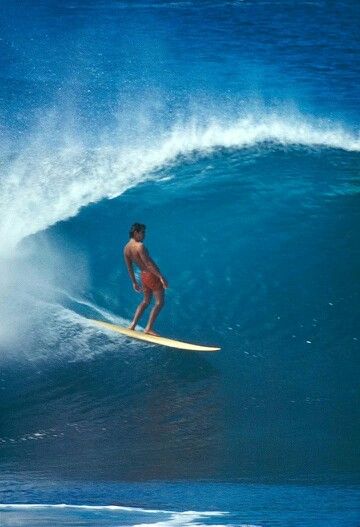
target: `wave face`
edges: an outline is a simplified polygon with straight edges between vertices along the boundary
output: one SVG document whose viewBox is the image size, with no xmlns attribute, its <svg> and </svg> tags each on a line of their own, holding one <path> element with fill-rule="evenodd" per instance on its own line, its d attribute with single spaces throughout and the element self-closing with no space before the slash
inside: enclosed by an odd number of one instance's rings
<svg viewBox="0 0 360 527">
<path fill-rule="evenodd" d="M 359 70 L 358 9 L 353 2 L 338 2 L 335 15 L 319 1 L 306 4 L 230 2 L 48 2 L 40 6 L 29 1 L 26 14 L 11 2 L 4 2 L 1 93 L 0 260 L 1 465 L 8 474 L 28 473 L 54 481 L 108 481 L 211 480 L 351 482 L 358 480 L 358 373 L 360 293 L 359 286 L 359 135 L 356 80 Z M 171 284 L 156 329 L 165 336 L 222 347 L 216 356 L 188 354 L 131 341 L 93 326 L 88 318 L 99 318 L 127 325 L 140 299 L 132 289 L 121 255 L 132 222 L 147 224 L 146 246 Z M 3 503 L 38 503 L 32 492 L 19 498 L 15 491 L 27 484 L 14 482 Z M 187 524 L 226 523 L 225 517 L 207 518 L 194 511 Z M 176 525 L 185 520 L 174 513 L 155 521 Z M 263 518 L 253 514 L 236 522 L 262 526 Z M 74 503 L 65 492 L 64 503 L 97 505 L 81 497 Z M 141 509 L 157 509 L 145 494 Z M 162 502 L 157 507 L 165 514 L 174 509 Z M 60 503 L 53 494 L 47 504 Z"/>
<path fill-rule="evenodd" d="M 3 262 L 6 271 L 3 287 L 7 294 L 2 302 L 5 425 L 1 440 L 6 454 L 17 463 L 36 461 L 34 453 L 41 449 L 42 470 L 90 477 L 94 472 L 108 478 L 177 477 L 299 476 L 310 470 L 316 475 L 352 472 L 355 461 L 354 442 L 346 442 L 333 428 L 334 420 L 355 439 L 356 358 L 359 297 L 356 279 L 359 266 L 357 218 L 358 212 L 354 169 L 358 154 L 331 149 L 285 148 L 270 144 L 243 150 L 227 149 L 183 159 L 158 171 L 156 178 L 136 186 L 117 197 L 83 208 L 77 216 L 22 241 L 14 257 Z M 102 318 L 127 325 L 140 298 L 133 292 L 122 258 L 122 246 L 126 243 L 128 228 L 135 219 L 148 225 L 147 246 L 170 282 L 165 307 L 157 323 L 160 333 L 187 340 L 220 345 L 223 351 L 215 357 L 189 355 L 144 345 L 95 328 L 86 318 Z M 322 446 L 323 456 L 316 455 L 318 440 Z M 343 449 L 341 458 L 334 453 Z"/>
</svg>

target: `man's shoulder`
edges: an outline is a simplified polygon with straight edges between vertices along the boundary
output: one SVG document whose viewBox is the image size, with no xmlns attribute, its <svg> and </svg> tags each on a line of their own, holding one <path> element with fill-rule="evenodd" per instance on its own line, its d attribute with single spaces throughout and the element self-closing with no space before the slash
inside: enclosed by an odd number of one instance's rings
<svg viewBox="0 0 360 527">
<path fill-rule="evenodd" d="M 132 250 L 140 250 L 144 248 L 145 248 L 143 242 L 132 240 L 130 240 L 124 247 L 124 252 Z"/>
<path fill-rule="evenodd" d="M 125 244 L 123 251 L 124 249 L 124 253 L 129 253 L 133 249 L 134 245 L 131 240 L 129 241 Z"/>
<path fill-rule="evenodd" d="M 144 245 L 142 241 L 136 241 L 136 239 L 133 243 L 133 246 L 138 249 L 144 247 Z"/>
</svg>

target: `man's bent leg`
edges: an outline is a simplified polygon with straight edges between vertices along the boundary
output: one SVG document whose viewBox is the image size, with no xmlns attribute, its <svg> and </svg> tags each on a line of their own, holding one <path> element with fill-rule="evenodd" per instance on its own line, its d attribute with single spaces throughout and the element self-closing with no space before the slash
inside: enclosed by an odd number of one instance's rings
<svg viewBox="0 0 360 527">
<path fill-rule="evenodd" d="M 158 315 L 164 304 L 164 298 L 165 294 L 163 288 L 160 289 L 155 291 L 153 291 L 156 301 L 156 302 L 150 314 L 150 316 L 148 322 L 144 331 L 146 333 L 154 335 L 158 335 L 153 329 L 153 325 Z"/>
<path fill-rule="evenodd" d="M 151 289 L 144 287 L 144 297 L 142 302 L 140 303 L 135 312 L 133 320 L 129 328 L 130 329 L 134 330 L 135 329 L 138 322 L 143 313 L 148 306 L 151 300 L 152 294 L 152 293 Z"/>
</svg>

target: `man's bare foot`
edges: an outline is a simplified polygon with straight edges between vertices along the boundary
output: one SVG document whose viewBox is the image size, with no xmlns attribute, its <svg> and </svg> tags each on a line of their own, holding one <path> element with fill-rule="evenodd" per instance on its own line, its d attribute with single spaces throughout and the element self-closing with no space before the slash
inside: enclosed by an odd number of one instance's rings
<svg viewBox="0 0 360 527">
<path fill-rule="evenodd" d="M 149 335 L 156 336 L 160 336 L 157 332 L 151 329 L 145 329 L 144 332 L 145 333 Z"/>
<path fill-rule="evenodd" d="M 135 330 L 135 325 L 131 324 L 128 328 L 128 329 L 133 330 Z"/>
</svg>

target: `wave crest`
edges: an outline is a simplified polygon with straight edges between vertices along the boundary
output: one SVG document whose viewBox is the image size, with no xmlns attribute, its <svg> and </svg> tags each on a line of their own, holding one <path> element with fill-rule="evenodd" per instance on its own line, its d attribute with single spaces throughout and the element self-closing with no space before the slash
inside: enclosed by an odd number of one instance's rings
<svg viewBox="0 0 360 527">
<path fill-rule="evenodd" d="M 18 155 L 3 161 L 3 177 L 0 183 L 0 208 L 2 220 L 0 226 L 0 247 L 3 254 L 10 253 L 23 238 L 77 214 L 81 207 L 105 198 L 114 198 L 141 182 L 159 177 L 155 172 L 163 167 L 175 162 L 179 156 L 188 156 L 196 152 L 207 155 L 218 148 L 246 148 L 266 142 L 287 146 L 298 145 L 309 147 L 326 147 L 355 152 L 360 151 L 360 137 L 346 130 L 342 126 L 319 120 L 312 122 L 301 117 L 285 118 L 274 115 L 248 115 L 229 124 L 213 119 L 204 124 L 195 120 L 174 126 L 170 129 L 159 133 L 157 137 L 150 137 L 132 144 L 117 146 L 116 140 L 104 141 L 96 148 L 88 148 L 76 137 L 67 137 L 62 146 L 55 149 L 49 145 L 45 132 L 31 139 Z"/>
</svg>

